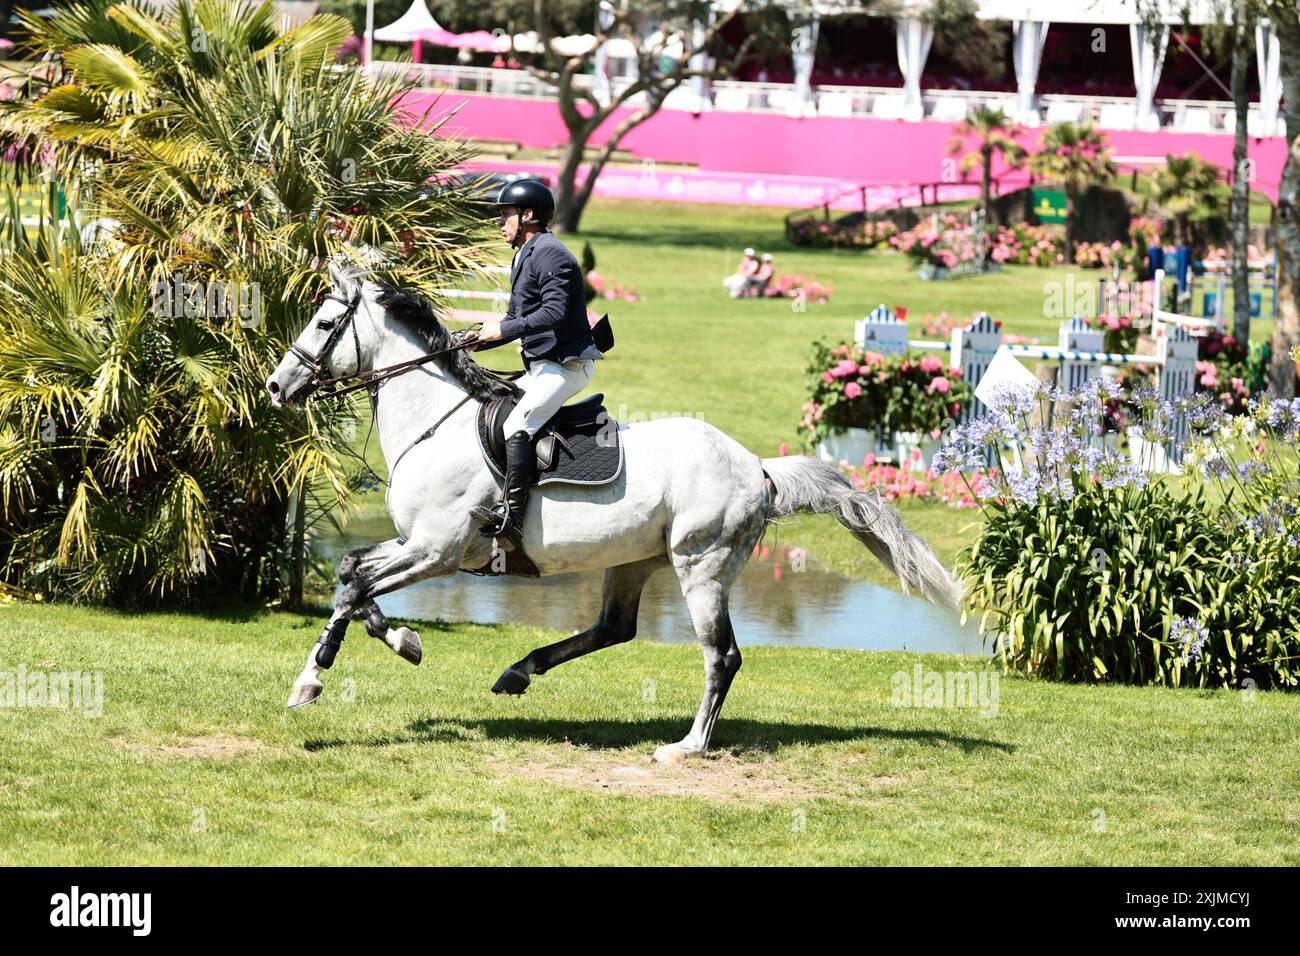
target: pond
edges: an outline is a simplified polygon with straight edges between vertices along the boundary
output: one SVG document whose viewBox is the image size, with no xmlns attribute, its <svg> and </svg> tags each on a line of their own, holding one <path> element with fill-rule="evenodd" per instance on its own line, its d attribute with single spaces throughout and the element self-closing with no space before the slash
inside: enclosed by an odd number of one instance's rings
<svg viewBox="0 0 1300 956">
<path fill-rule="evenodd" d="M 761 548 L 746 566 L 731 592 L 731 616 L 739 645 L 937 652 L 977 656 L 985 654 L 975 621 L 961 627 L 956 616 L 924 600 L 882 585 L 850 579 L 820 567 L 791 548 Z M 600 611 L 602 572 L 589 572 L 534 579 L 511 577 L 486 578 L 465 574 L 427 580 L 378 599 L 386 615 L 393 619 L 418 618 L 459 623 L 517 623 L 571 633 L 589 627 Z M 639 603 L 638 638 L 671 642 L 696 642 L 690 618 L 673 572 L 669 568 L 652 576 Z M 333 531 L 316 536 L 313 547 L 335 566 L 344 552 L 393 536 L 387 518 L 353 522 L 342 535 Z"/>
</svg>

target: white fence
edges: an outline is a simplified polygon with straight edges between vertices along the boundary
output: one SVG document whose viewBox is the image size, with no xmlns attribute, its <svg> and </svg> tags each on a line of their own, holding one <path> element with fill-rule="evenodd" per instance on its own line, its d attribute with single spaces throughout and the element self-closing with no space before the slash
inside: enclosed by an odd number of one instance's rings
<svg viewBox="0 0 1300 956">
<path fill-rule="evenodd" d="M 855 341 L 859 346 L 888 355 L 899 355 L 911 349 L 950 351 L 950 367 L 961 371 L 963 379 L 976 387 L 1000 349 L 1006 349 L 1014 355 L 1061 363 L 1059 386 L 1073 390 L 1084 385 L 1105 366 L 1145 364 L 1159 367 L 1158 390 L 1162 398 L 1171 401 L 1194 394 L 1198 343 L 1190 324 L 1209 321 L 1157 310 L 1153 328 L 1156 341 L 1155 355 L 1103 353 L 1104 333 L 1077 317 L 1062 322 L 1057 347 L 1003 344 L 1001 330 L 987 313 L 980 313 L 971 323 L 953 330 L 951 343 L 908 339 L 906 323 L 899 321 L 893 311 L 882 304 L 855 325 Z M 1172 437 L 1158 455 L 1149 455 L 1140 463 L 1159 471 L 1181 460 L 1181 447 L 1189 434 L 1185 416 L 1178 415 L 1172 425 Z M 987 414 L 987 408 L 976 398 L 962 411 L 962 422 Z"/>
</svg>

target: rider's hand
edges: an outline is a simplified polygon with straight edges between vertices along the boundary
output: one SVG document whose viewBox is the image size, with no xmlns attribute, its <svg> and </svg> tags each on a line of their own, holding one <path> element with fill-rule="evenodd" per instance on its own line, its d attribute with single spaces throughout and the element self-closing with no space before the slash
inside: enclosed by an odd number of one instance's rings
<svg viewBox="0 0 1300 956">
<path fill-rule="evenodd" d="M 476 335 L 476 341 L 485 343 L 499 340 L 502 336 L 500 319 L 485 319 Z"/>
</svg>

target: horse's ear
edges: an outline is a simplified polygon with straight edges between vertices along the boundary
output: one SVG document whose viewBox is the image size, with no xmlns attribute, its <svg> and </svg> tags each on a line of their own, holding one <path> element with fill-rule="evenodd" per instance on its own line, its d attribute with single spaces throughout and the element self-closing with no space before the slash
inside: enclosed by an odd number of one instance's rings
<svg viewBox="0 0 1300 956">
<path fill-rule="evenodd" d="M 332 258 L 327 264 L 327 269 L 329 277 L 335 291 L 341 293 L 345 291 L 347 284 L 347 278 L 343 264 Z"/>
</svg>

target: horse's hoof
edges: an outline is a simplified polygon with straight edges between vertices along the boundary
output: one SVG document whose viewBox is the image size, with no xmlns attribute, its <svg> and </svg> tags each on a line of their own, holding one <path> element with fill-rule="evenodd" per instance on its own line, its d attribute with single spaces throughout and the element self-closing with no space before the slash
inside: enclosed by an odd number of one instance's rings
<svg viewBox="0 0 1300 956">
<path fill-rule="evenodd" d="M 418 632 L 403 626 L 397 628 L 395 635 L 400 641 L 395 651 L 403 659 L 414 665 L 420 664 L 422 660 L 422 642 Z"/>
<path fill-rule="evenodd" d="M 523 695 L 531 682 L 531 677 L 511 668 L 504 671 L 492 688 L 492 692 L 496 694 Z"/>
<path fill-rule="evenodd" d="M 291 709 L 301 707 L 316 702 L 320 695 L 323 688 L 321 684 L 306 684 L 302 685 L 295 685 L 291 692 L 287 705 Z"/>
<path fill-rule="evenodd" d="M 688 757 L 697 755 L 698 751 L 690 750 L 679 744 L 668 744 L 656 748 L 654 755 L 654 762 L 665 765 L 671 765 L 683 763 Z"/>
</svg>

